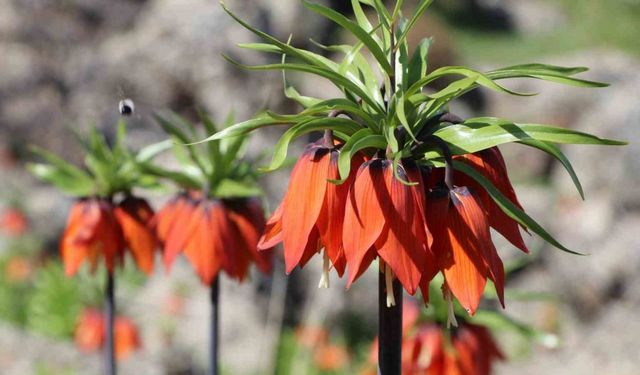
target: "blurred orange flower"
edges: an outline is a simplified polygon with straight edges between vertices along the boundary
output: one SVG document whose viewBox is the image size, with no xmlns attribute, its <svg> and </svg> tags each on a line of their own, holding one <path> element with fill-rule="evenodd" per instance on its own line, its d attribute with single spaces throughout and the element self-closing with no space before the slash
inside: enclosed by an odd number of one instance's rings
<svg viewBox="0 0 640 375">
<path fill-rule="evenodd" d="M 113 273 L 115 266 L 123 264 L 125 249 L 130 250 L 138 266 L 146 273 L 150 273 L 153 265 L 153 253 L 156 243 L 152 233 L 147 227 L 147 223 L 153 213 L 149 205 L 142 199 L 128 197 L 116 206 L 105 199 L 95 197 L 78 200 L 71 209 L 67 223 L 61 242 L 61 253 L 67 275 L 74 275 L 85 260 L 89 262 L 92 273 L 96 269 L 99 259 L 103 258 L 108 271 Z"/>
<path fill-rule="evenodd" d="M 75 343 L 78 348 L 85 352 L 89 352 L 96 351 L 103 347 L 106 335 L 104 314 L 100 311 L 92 308 L 86 308 L 81 313 L 78 324 L 75 331 Z M 141 341 L 139 337 L 138 329 L 134 323 L 127 317 L 120 316 L 116 317 L 114 333 L 116 358 L 119 360 L 127 358 L 130 354 L 141 348 Z"/>
<path fill-rule="evenodd" d="M 325 329 L 321 327 L 311 326 L 300 326 L 296 328 L 295 337 L 299 344 L 307 348 L 312 348 L 317 346 L 322 345 L 328 341 L 328 333 Z"/>
<path fill-rule="evenodd" d="M 19 236 L 23 234 L 27 231 L 28 227 L 28 222 L 26 217 L 23 212 L 18 209 L 14 208 L 8 208 L 1 213 L 0 220 L 0 228 L 7 234 L 11 236 Z"/>
<path fill-rule="evenodd" d="M 12 282 L 22 282 L 28 279 L 33 273 L 33 266 L 29 259 L 25 257 L 21 256 L 12 257 L 6 264 L 4 270 L 6 279 Z"/>
<path fill-rule="evenodd" d="M 174 197 L 161 209 L 153 220 L 152 225 L 164 247 L 164 264 L 169 269 L 175 258 L 182 251 L 194 268 L 204 284 L 210 284 L 222 269 L 230 276 L 242 281 L 247 276 L 249 264 L 253 261 L 262 272 L 269 272 L 271 268 L 271 257 L 269 252 L 258 252 L 257 243 L 265 225 L 265 221 L 260 203 L 257 199 L 220 200 L 207 198 L 198 192 L 190 192 Z"/>
<path fill-rule="evenodd" d="M 75 345 L 81 350 L 87 352 L 95 351 L 101 348 L 104 343 L 105 335 L 104 315 L 98 310 L 89 308 L 83 310 L 80 315 L 78 323 L 75 330 Z"/>
<path fill-rule="evenodd" d="M 115 348 L 116 358 L 119 360 L 125 359 L 131 355 L 134 352 L 141 348 L 141 341 L 139 335 L 138 329 L 134 323 L 127 317 L 117 317 L 115 323 Z"/>
<path fill-rule="evenodd" d="M 405 334 L 403 338 L 402 357 L 402 375 L 491 375 L 494 361 L 505 359 L 488 329 L 483 326 L 467 323 L 461 323 L 460 327 L 452 330 L 444 329 L 441 325 L 430 322 L 415 325 L 409 334 Z M 372 348 L 370 359 L 370 367 L 365 368 L 361 374 L 376 374 L 372 367 L 377 363 L 377 349 L 375 343 Z"/>
<path fill-rule="evenodd" d="M 322 371 L 335 371 L 343 368 L 347 365 L 349 358 L 347 351 L 344 347 L 339 345 L 326 344 L 318 346 L 314 352 L 313 359 L 316 366 Z"/>
</svg>

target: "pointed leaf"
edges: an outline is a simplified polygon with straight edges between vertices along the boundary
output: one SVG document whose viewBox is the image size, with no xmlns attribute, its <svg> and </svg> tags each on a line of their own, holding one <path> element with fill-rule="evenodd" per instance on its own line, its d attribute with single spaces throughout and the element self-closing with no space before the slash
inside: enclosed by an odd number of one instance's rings
<svg viewBox="0 0 640 375">
<path fill-rule="evenodd" d="M 313 11 L 330 19 L 342 27 L 348 30 L 362 42 L 366 45 L 369 50 L 378 62 L 383 70 L 389 74 L 393 74 L 393 69 L 389 63 L 388 58 L 378 43 L 371 36 L 368 32 L 361 28 L 358 24 L 351 21 L 341 14 L 330 8 L 304 0 L 304 5 Z"/>
<path fill-rule="evenodd" d="M 472 167 L 462 162 L 454 161 L 454 167 L 458 170 L 466 174 L 472 178 L 482 186 L 501 209 L 510 217 L 515 220 L 523 226 L 530 229 L 541 237 L 546 241 L 557 248 L 566 252 L 577 255 L 586 255 L 571 250 L 560 243 L 554 238 L 541 226 L 534 220 L 502 194 L 494 185 Z"/>
<path fill-rule="evenodd" d="M 580 195 L 583 200 L 585 199 L 584 192 L 581 184 L 569 160 L 560 149 L 560 148 L 549 142 L 540 141 L 532 139 L 527 140 L 519 141 L 519 143 L 534 147 L 543 151 L 557 159 L 564 167 L 569 174 L 574 184 Z"/>
</svg>

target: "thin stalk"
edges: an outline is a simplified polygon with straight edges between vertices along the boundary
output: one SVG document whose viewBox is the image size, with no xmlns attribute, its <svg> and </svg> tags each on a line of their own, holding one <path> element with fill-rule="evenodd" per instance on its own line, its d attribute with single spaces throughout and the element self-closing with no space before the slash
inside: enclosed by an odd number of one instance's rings
<svg viewBox="0 0 640 375">
<path fill-rule="evenodd" d="M 105 315 L 106 339 L 106 344 L 104 348 L 105 372 L 108 375 L 116 375 L 117 371 L 116 366 L 114 344 L 114 333 L 115 299 L 114 295 L 115 283 L 113 274 L 107 270 L 107 278 L 105 294 Z"/>
<path fill-rule="evenodd" d="M 395 305 L 388 307 L 387 301 L 386 278 L 385 273 L 379 272 L 379 320 L 378 375 L 401 375 L 402 321 L 402 312 L 403 306 L 402 287 L 397 278 L 392 282 L 393 296 L 395 300 Z"/>
<path fill-rule="evenodd" d="M 401 375 L 402 341 L 402 312 L 403 306 L 402 291 L 402 287 L 400 283 L 397 279 L 393 279 L 393 274 L 389 266 L 385 264 L 383 268 L 381 263 L 381 271 L 379 274 L 379 334 L 378 357 L 378 375 Z M 389 77 L 389 102 L 394 95 L 396 87 L 395 62 L 396 64 L 395 43 L 395 24 L 392 22 L 390 33 L 391 46 L 390 51 L 390 62 L 393 69 L 392 73 Z M 389 154 L 389 146 L 386 153 Z"/>
<path fill-rule="evenodd" d="M 219 333 L 218 325 L 219 323 L 219 278 L 216 276 L 211 285 L 211 311 L 210 334 L 209 361 L 210 362 L 209 375 L 219 375 L 218 353 Z"/>
</svg>

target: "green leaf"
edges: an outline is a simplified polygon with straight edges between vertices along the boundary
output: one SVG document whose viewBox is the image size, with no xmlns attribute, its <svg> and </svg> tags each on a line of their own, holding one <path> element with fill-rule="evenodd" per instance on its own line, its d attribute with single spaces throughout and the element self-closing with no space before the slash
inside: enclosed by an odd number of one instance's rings
<svg viewBox="0 0 640 375">
<path fill-rule="evenodd" d="M 229 10 L 223 2 L 221 5 L 224 11 L 245 28 L 258 36 L 270 44 L 275 46 L 281 50 L 277 51 L 271 48 L 257 44 L 245 44 L 240 46 L 248 47 L 252 49 L 257 49 L 266 52 L 270 52 L 283 53 L 300 59 L 315 66 L 326 68 L 333 71 L 337 70 L 337 64 L 334 62 L 322 56 L 309 51 L 296 48 L 282 42 L 268 34 L 254 28 L 245 22 Z"/>
<path fill-rule="evenodd" d="M 171 149 L 174 143 L 170 138 L 166 140 L 162 141 L 151 144 L 144 147 L 136 154 L 135 160 L 138 162 L 146 162 L 152 160 L 156 156 L 161 153 L 167 150 Z"/>
<path fill-rule="evenodd" d="M 27 169 L 36 177 L 41 180 L 52 184 L 63 192 L 72 196 L 81 197 L 89 196 L 94 193 L 96 189 L 94 181 L 88 176 L 80 178 L 75 175 L 70 175 L 67 170 L 62 169 L 55 166 L 37 163 L 27 164 Z"/>
<path fill-rule="evenodd" d="M 340 150 L 340 154 L 338 160 L 338 165 L 340 177 L 340 180 L 332 181 L 334 183 L 340 184 L 346 181 L 351 171 L 351 160 L 356 153 L 364 149 L 368 148 L 385 149 L 387 145 L 385 137 L 381 135 L 373 135 L 370 129 L 361 129 L 350 137 Z"/>
<path fill-rule="evenodd" d="M 529 63 L 527 64 L 523 64 L 511 66 L 506 67 L 494 70 L 490 73 L 498 72 L 511 71 L 528 71 L 530 72 L 535 71 L 541 73 L 549 73 L 560 74 L 569 76 L 584 72 L 590 70 L 585 67 L 566 67 L 546 64 L 534 63 Z"/>
<path fill-rule="evenodd" d="M 348 134 L 352 134 L 361 129 L 360 125 L 352 120 L 338 117 L 332 118 L 324 118 L 316 119 L 294 125 L 284 133 L 278 141 L 274 148 L 274 152 L 271 163 L 269 167 L 259 169 L 263 172 L 269 172 L 278 169 L 286 159 L 289 145 L 295 139 L 303 135 L 314 131 L 325 130 L 336 130 Z"/>
<path fill-rule="evenodd" d="M 322 101 L 321 99 L 301 95 L 293 86 L 288 85 L 285 80 L 285 88 L 284 92 L 286 97 L 297 102 L 305 108 L 308 108 L 318 104 L 318 103 Z"/>
<path fill-rule="evenodd" d="M 462 124 L 453 124 L 438 129 L 433 133 L 448 143 L 454 154 L 463 154 L 475 152 L 505 143 L 516 142 L 531 139 L 547 142 L 566 144 L 582 144 L 620 146 L 628 143 L 614 140 L 603 139 L 593 135 L 563 128 L 537 124 L 517 124 L 498 118 L 484 117 L 469 119 Z M 425 156 L 428 158 L 440 154 L 436 151 Z"/>
<path fill-rule="evenodd" d="M 569 160 L 559 148 L 552 143 L 548 142 L 540 141 L 532 139 L 525 140 L 518 142 L 520 143 L 533 147 L 545 152 L 550 155 L 557 159 L 564 167 L 569 174 L 574 184 L 580 195 L 583 200 L 585 199 L 584 192 L 581 184 Z"/>
<path fill-rule="evenodd" d="M 213 196 L 220 198 L 230 198 L 253 197 L 257 197 L 262 195 L 262 191 L 255 184 L 247 182 L 238 181 L 230 179 L 222 179 L 215 187 L 213 191 Z"/>
<path fill-rule="evenodd" d="M 404 32 L 398 37 L 397 42 L 398 45 L 405 41 L 409 33 L 418 21 L 422 16 L 426 10 L 431 4 L 433 0 L 421 0 L 408 23 Z"/>
<path fill-rule="evenodd" d="M 328 79 L 341 90 L 346 89 L 358 96 L 365 102 L 380 111 L 383 111 L 382 107 L 375 100 L 371 98 L 367 92 L 367 89 L 362 82 L 355 82 L 331 70 L 310 65 L 289 63 L 271 64 L 250 66 L 242 64 L 223 54 L 222 56 L 228 61 L 233 64 L 244 69 L 257 71 L 266 70 L 288 70 L 297 71 L 314 74 Z"/>
<path fill-rule="evenodd" d="M 545 229 L 523 211 L 514 204 L 506 197 L 488 180 L 480 173 L 476 171 L 473 167 L 461 162 L 454 160 L 454 168 L 466 174 L 480 184 L 487 192 L 496 203 L 508 216 L 516 221 L 523 226 L 530 229 L 541 237 L 546 241 L 557 248 L 566 252 L 577 255 L 586 255 L 571 250 L 566 247 L 553 238 Z"/>
<path fill-rule="evenodd" d="M 423 39 L 417 47 L 409 64 L 406 88 L 408 88 L 415 84 L 416 82 L 426 74 L 428 65 L 428 52 L 430 47 L 432 43 L 432 38 Z"/>
<path fill-rule="evenodd" d="M 329 8 L 303 0 L 304 5 L 313 11 L 330 19 L 342 27 L 348 30 L 353 34 L 366 46 L 380 65 L 383 71 L 387 72 L 387 74 L 393 74 L 393 70 L 388 60 L 388 57 L 378 43 L 373 39 L 371 35 L 356 23 L 353 22 L 341 14 Z"/>
<path fill-rule="evenodd" d="M 153 175 L 171 180 L 178 185 L 182 187 L 194 189 L 201 189 L 202 185 L 199 181 L 195 179 L 188 174 L 183 172 L 171 171 L 160 167 L 147 162 L 139 163 L 141 169 L 146 172 Z"/>
<path fill-rule="evenodd" d="M 418 142 L 410 125 L 407 118 L 405 111 L 405 104 L 412 104 L 409 102 L 405 102 L 405 97 L 401 95 L 397 97 L 397 103 L 395 108 L 396 110 L 396 115 L 398 119 L 409 135 L 415 142 Z"/>
<path fill-rule="evenodd" d="M 87 180 L 92 181 L 91 177 L 85 172 L 54 154 L 46 150 L 36 146 L 30 146 L 30 151 L 36 155 L 42 158 L 52 165 L 58 169 L 64 172 L 63 173 L 79 180 Z"/>
<path fill-rule="evenodd" d="M 255 118 L 232 125 L 208 137 L 203 140 L 192 143 L 193 145 L 225 138 L 240 136 L 244 135 L 259 128 L 269 126 L 288 124 L 293 123 L 290 121 L 278 121 L 267 115 L 263 114 Z"/>
<path fill-rule="evenodd" d="M 493 81 L 491 76 L 487 75 L 475 70 L 459 66 L 448 66 L 437 69 L 428 75 L 415 82 L 407 91 L 407 95 L 411 95 L 417 92 L 419 92 L 422 87 L 431 82 L 448 75 L 461 75 L 467 77 L 475 77 L 475 83 L 495 91 L 520 96 L 531 96 L 536 94 L 530 93 L 520 93 L 504 88 Z"/>
<path fill-rule="evenodd" d="M 500 70 L 487 73 L 487 77 L 493 80 L 515 78 L 532 78 L 568 85 L 580 87 L 593 87 L 595 88 L 608 87 L 610 84 L 580 79 L 571 77 L 565 74 L 557 73 L 550 71 L 538 70 L 534 69 L 530 70 L 526 69 L 515 69 L 513 70 Z"/>
</svg>

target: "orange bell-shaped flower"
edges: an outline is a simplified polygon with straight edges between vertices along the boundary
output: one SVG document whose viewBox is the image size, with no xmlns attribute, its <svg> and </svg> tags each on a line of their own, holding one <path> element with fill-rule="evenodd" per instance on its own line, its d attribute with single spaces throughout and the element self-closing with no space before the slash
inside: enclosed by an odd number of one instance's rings
<svg viewBox="0 0 640 375">
<path fill-rule="evenodd" d="M 269 252 L 258 253 L 257 248 L 258 238 L 266 225 L 258 199 L 238 199 L 226 201 L 206 198 L 199 193 L 191 192 L 175 197 L 164 206 L 153 220 L 153 225 L 160 240 L 163 244 L 165 266 L 169 269 L 177 254 L 183 251 L 204 284 L 210 284 L 222 269 L 230 276 L 242 281 L 246 277 L 250 263 L 254 262 L 262 272 L 268 272 L 271 267 Z"/>
<path fill-rule="evenodd" d="M 109 272 L 113 272 L 115 265 L 122 263 L 124 254 L 124 242 L 121 230 L 115 217 L 111 203 L 101 198 L 86 198 L 78 201 L 74 204 L 70 212 L 66 228 L 61 241 L 61 253 L 65 268 L 65 273 L 70 276 L 75 274 L 85 260 L 89 262 L 92 272 L 96 269 L 99 259 L 103 258 Z"/>
<path fill-rule="evenodd" d="M 427 195 L 426 206 L 426 216 L 427 224 L 433 235 L 433 242 L 432 249 L 438 260 L 438 264 L 445 278 L 446 285 L 453 294 L 470 314 L 474 313 L 478 306 L 488 277 L 494 282 L 500 301 L 504 306 L 504 268 L 496 249 L 491 240 L 488 221 L 479 198 L 466 187 L 457 187 L 450 189 L 443 186 L 437 186 Z M 428 285 L 423 285 L 423 290 L 428 289 Z"/>
<path fill-rule="evenodd" d="M 126 247 L 130 250 L 139 269 L 149 275 L 153 269 L 154 255 L 157 244 L 155 236 L 149 227 L 149 223 L 154 214 L 152 209 L 147 202 L 143 199 L 132 197 L 128 197 L 117 205 L 114 210 L 114 215 L 120 226 Z"/>
<path fill-rule="evenodd" d="M 378 256 L 382 259 L 410 294 L 414 293 L 422 278 L 431 280 L 437 272 L 435 259 L 429 247 L 430 235 L 424 220 L 425 205 L 424 200 L 424 185 L 420 170 L 410 162 L 403 162 L 398 165 L 398 174 L 404 183 L 394 176 L 392 162 L 385 159 L 375 158 L 364 163 L 359 169 L 348 196 L 344 221 L 343 240 L 348 266 L 348 284 L 353 283 L 368 267 L 373 260 Z"/>
<path fill-rule="evenodd" d="M 268 249 L 281 242 L 283 243 L 286 272 L 289 273 L 297 266 L 303 267 L 311 257 L 324 247 L 325 251 L 324 279 L 329 269 L 329 260 L 339 276 L 343 275 L 346 263 L 342 238 L 343 224 L 347 195 L 355 173 L 351 173 L 344 183 L 337 185 L 328 181 L 340 179 L 338 168 L 339 146 L 326 146 L 322 140 L 308 145 L 294 166 L 284 198 L 267 223 L 265 232 L 259 243 L 259 249 Z M 364 160 L 360 154 L 352 158 L 352 172 Z"/>
</svg>

